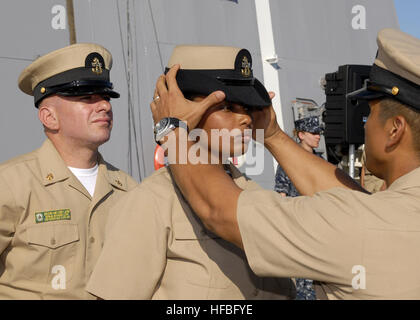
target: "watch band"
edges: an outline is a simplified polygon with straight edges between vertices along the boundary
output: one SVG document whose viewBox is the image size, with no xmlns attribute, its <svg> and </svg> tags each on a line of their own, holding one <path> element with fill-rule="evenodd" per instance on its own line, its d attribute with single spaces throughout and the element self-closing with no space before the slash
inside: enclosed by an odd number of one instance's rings
<svg viewBox="0 0 420 320">
<path fill-rule="evenodd" d="M 160 146 L 161 144 L 161 140 L 172 131 L 176 128 L 179 127 L 186 129 L 188 133 L 188 128 L 187 124 L 183 121 L 177 118 L 169 117 L 160 120 L 155 126 L 155 140 Z"/>
</svg>

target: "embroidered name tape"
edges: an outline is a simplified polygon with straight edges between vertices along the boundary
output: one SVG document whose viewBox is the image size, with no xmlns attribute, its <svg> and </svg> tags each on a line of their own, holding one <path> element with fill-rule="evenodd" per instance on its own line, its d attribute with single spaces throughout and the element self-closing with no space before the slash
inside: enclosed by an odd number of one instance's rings
<svg viewBox="0 0 420 320">
<path fill-rule="evenodd" d="M 71 220 L 71 210 L 69 209 L 62 209 L 58 210 L 55 210 L 35 213 L 35 222 L 38 223 L 53 221 L 64 220 Z"/>
</svg>

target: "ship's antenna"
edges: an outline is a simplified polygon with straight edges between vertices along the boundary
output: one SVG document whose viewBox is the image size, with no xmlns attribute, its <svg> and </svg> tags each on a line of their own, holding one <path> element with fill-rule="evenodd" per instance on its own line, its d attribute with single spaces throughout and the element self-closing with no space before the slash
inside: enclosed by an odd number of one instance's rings
<svg viewBox="0 0 420 320">
<path fill-rule="evenodd" d="M 123 59 L 128 90 L 127 94 L 128 102 L 128 164 L 128 173 L 133 176 L 133 168 L 132 149 L 134 145 L 137 168 L 139 176 L 139 180 L 142 181 L 145 176 L 145 171 L 144 167 L 145 163 L 144 154 L 142 151 L 143 166 L 141 166 L 139 153 L 139 143 L 143 152 L 143 144 L 141 122 L 139 125 L 139 133 L 140 139 L 138 142 L 136 126 L 134 120 L 133 89 L 134 78 L 133 80 L 133 53 L 132 42 L 134 41 L 132 33 L 130 19 L 131 21 L 130 8 L 130 0 L 126 0 L 127 37 L 127 49 L 125 54 L 122 27 L 122 22 L 121 24 L 119 1 L 116 2 L 120 34 L 121 44 L 123 51 Z M 134 139 L 134 144 L 132 141 L 132 136 Z"/>
<path fill-rule="evenodd" d="M 66 0 L 67 18 L 69 29 L 70 40 L 70 44 L 75 44 L 76 42 L 76 32 L 75 28 L 74 9 L 73 0 Z"/>
</svg>

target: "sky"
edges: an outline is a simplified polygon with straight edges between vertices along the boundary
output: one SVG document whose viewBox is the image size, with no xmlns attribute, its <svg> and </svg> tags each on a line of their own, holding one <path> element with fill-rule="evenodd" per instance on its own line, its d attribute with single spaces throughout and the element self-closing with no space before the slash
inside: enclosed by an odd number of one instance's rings
<svg viewBox="0 0 420 320">
<path fill-rule="evenodd" d="M 399 25 L 401 30 L 414 36 L 420 39 L 420 0 L 394 0 L 398 18 Z"/>
</svg>

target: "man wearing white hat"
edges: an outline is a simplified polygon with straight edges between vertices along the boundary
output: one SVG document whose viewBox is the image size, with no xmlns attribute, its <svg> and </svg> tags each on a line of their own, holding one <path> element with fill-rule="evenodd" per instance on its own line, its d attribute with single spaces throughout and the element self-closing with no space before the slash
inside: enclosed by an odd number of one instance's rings
<svg viewBox="0 0 420 320">
<path fill-rule="evenodd" d="M 109 73 L 112 66 L 112 56 L 104 47 L 94 44 L 82 43 L 69 46 L 49 53 L 37 59 L 22 72 L 19 79 L 19 89 L 32 96 L 47 138 L 40 148 L 32 152 L 15 158 L 0 165 L 0 299 L 90 299 L 94 297 L 85 291 L 85 285 L 102 248 L 109 207 L 127 191 L 137 184 L 130 176 L 104 161 L 97 148 L 109 140 L 113 123 L 110 99 L 119 97 L 109 79 Z"/>
<path fill-rule="evenodd" d="M 300 193 L 307 196 L 286 199 L 273 191 L 263 190 L 243 190 L 232 183 L 223 171 L 204 165 L 170 165 L 175 180 L 193 209 L 209 229 L 244 249 L 251 267 L 258 276 L 301 277 L 319 281 L 317 297 L 335 299 L 420 299 L 420 252 L 418 248 L 420 239 L 420 40 L 394 29 L 384 29 L 378 33 L 378 54 L 365 87 L 348 97 L 355 99 L 368 99 L 371 111 L 365 127 L 365 140 L 367 167 L 372 173 L 386 181 L 388 189 L 371 195 L 344 173 L 327 162 L 303 150 L 279 128 L 272 107 L 254 113 L 256 127 L 265 129 L 264 143 L 289 176 Z M 225 95 L 219 91 L 211 94 L 203 101 L 193 104 L 181 96 L 175 78 L 177 66 L 164 77 L 159 78 L 157 85 L 158 98 L 151 105 L 156 122 L 165 117 L 173 117 L 188 122 L 189 129 L 194 128 L 208 106 L 224 99 Z M 182 127 L 172 131 L 178 134 Z"/>
</svg>

